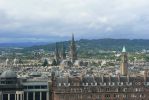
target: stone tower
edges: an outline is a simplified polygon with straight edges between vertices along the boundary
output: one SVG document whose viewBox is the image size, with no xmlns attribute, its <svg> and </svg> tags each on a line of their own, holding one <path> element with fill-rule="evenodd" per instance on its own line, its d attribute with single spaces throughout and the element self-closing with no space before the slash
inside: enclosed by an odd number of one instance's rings
<svg viewBox="0 0 149 100">
<path fill-rule="evenodd" d="M 126 76 L 128 72 L 128 62 L 127 53 L 124 45 L 123 47 L 122 54 L 121 55 L 121 59 L 120 72 L 121 75 Z"/>
<path fill-rule="evenodd" d="M 76 62 L 74 61 L 77 60 L 77 55 L 76 46 L 74 38 L 74 34 L 72 34 L 72 38 L 70 46 L 70 56 L 72 63 Z"/>
</svg>

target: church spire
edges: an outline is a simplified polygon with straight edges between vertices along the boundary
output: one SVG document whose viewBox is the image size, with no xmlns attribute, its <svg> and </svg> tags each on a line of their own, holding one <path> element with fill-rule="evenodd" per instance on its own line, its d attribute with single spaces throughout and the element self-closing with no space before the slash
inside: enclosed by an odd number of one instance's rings
<svg viewBox="0 0 149 100">
<path fill-rule="evenodd" d="M 66 59 L 66 55 L 65 50 L 64 43 L 62 43 L 61 54 L 61 58 L 62 60 Z"/>
<path fill-rule="evenodd" d="M 70 56 L 73 63 L 75 60 L 77 60 L 77 57 L 76 46 L 74 38 L 74 34 L 72 34 L 72 38 L 70 48 Z"/>
<path fill-rule="evenodd" d="M 55 49 L 55 59 L 58 65 L 60 57 L 59 56 L 58 44 L 56 42 Z"/>
<path fill-rule="evenodd" d="M 76 42 L 75 41 L 74 38 L 74 34 L 72 32 L 72 43 Z"/>
</svg>

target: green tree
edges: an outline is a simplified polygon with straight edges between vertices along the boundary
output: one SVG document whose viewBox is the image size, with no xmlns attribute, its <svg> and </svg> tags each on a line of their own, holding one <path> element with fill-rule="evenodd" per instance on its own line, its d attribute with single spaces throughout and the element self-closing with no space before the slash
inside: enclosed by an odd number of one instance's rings
<svg viewBox="0 0 149 100">
<path fill-rule="evenodd" d="M 48 66 L 49 64 L 47 59 L 45 59 L 43 63 L 43 66 Z"/>
</svg>

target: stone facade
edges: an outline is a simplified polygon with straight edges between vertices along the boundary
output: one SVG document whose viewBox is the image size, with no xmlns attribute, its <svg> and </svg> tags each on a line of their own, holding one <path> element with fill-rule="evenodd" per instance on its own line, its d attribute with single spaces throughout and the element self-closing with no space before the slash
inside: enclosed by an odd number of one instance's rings
<svg viewBox="0 0 149 100">
<path fill-rule="evenodd" d="M 149 77 L 132 77 L 126 76 L 108 77 L 97 77 L 89 76 L 85 76 L 81 78 L 78 77 L 72 78 L 67 77 L 63 78 L 56 78 L 53 80 L 52 91 L 52 100 L 149 100 Z"/>
</svg>

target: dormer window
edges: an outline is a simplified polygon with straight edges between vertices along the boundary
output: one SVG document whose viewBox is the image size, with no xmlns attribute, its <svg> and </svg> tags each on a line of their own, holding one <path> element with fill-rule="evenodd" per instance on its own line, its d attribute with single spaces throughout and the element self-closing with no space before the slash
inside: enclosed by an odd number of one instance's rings
<svg viewBox="0 0 149 100">
<path fill-rule="evenodd" d="M 113 81 L 112 83 L 113 87 L 115 84 Z"/>
<path fill-rule="evenodd" d="M 93 83 L 91 83 L 91 86 L 93 86 Z"/>
<path fill-rule="evenodd" d="M 118 85 L 120 85 L 120 82 L 117 82 Z"/>
<path fill-rule="evenodd" d="M 86 83 L 86 86 L 88 86 L 88 83 Z"/>
<path fill-rule="evenodd" d="M 149 82 L 146 82 L 146 85 L 149 85 Z"/>
<path fill-rule="evenodd" d="M 132 82 L 130 82 L 129 85 L 132 85 Z"/>
<path fill-rule="evenodd" d="M 104 83 L 104 86 L 106 86 L 106 83 Z"/>
<path fill-rule="evenodd" d="M 85 83 L 81 84 L 84 86 L 85 86 Z"/>
<path fill-rule="evenodd" d="M 108 88 L 106 88 L 106 92 L 109 92 L 111 90 Z"/>
<path fill-rule="evenodd" d="M 61 83 L 59 83 L 58 86 L 61 86 Z"/>
<path fill-rule="evenodd" d="M 121 85 L 123 85 L 123 82 L 121 82 Z"/>
</svg>

